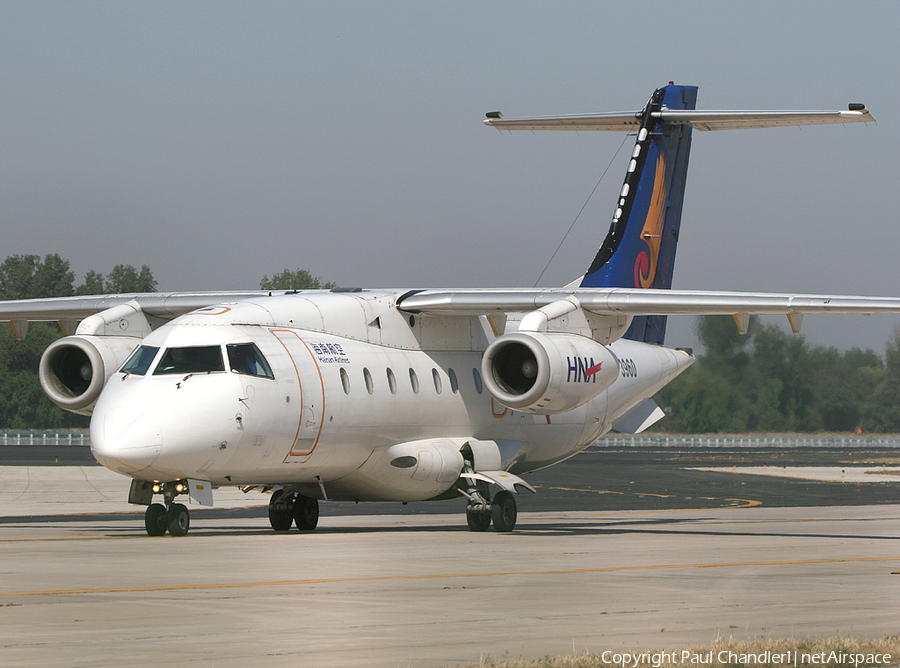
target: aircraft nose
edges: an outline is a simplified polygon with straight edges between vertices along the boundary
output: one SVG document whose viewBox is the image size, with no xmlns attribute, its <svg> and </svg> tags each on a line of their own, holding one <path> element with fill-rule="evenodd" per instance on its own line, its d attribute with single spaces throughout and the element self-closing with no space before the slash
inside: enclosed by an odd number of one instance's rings
<svg viewBox="0 0 900 668">
<path fill-rule="evenodd" d="M 126 475 L 135 475 L 152 466 L 159 456 L 162 448 L 162 431 L 158 422 L 150 415 L 136 407 L 114 407 L 98 415 L 95 411 L 91 424 L 91 448 L 96 460 L 106 467 Z"/>
</svg>

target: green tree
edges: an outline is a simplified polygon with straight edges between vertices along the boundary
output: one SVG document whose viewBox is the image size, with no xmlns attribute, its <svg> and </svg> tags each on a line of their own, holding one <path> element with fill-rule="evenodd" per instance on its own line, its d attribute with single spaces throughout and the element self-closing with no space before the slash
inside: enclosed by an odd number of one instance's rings
<svg viewBox="0 0 900 668">
<path fill-rule="evenodd" d="M 773 391 L 770 396 L 770 406 L 776 410 L 769 411 L 767 419 L 758 421 L 767 425 L 766 430 L 789 431 L 817 431 L 822 429 L 816 385 L 817 376 L 812 365 L 808 346 L 802 336 L 787 333 L 774 324 L 758 327 L 753 337 L 753 352 L 752 357 L 757 373 L 750 384 L 757 393 L 769 386 Z"/>
<path fill-rule="evenodd" d="M 0 392 L 4 405 L 0 413 L 0 428 L 22 428 L 87 426 L 84 418 L 66 412 L 52 404 L 40 388 L 37 372 L 40 358 L 47 346 L 60 336 L 58 327 L 50 323 L 36 322 L 28 327 L 26 340 L 17 341 L 10 326 L 0 327 Z M 55 254 L 49 254 L 42 260 L 36 255 L 10 255 L 0 266 L 0 298 L 5 299 L 27 299 L 72 296 L 74 275 L 70 270 L 68 261 Z"/>
<path fill-rule="evenodd" d="M 878 385 L 874 388 L 863 419 L 864 429 L 883 432 L 900 432 L 900 325 L 895 325 L 891 337 L 886 344 L 884 372 L 878 380 Z"/>
<path fill-rule="evenodd" d="M 814 381 L 817 392 L 817 401 L 822 427 L 825 431 L 851 432 L 859 428 L 870 432 L 873 428 L 866 423 L 866 415 L 872 403 L 875 390 L 885 375 L 883 360 L 873 351 L 853 348 L 842 354 L 835 349 L 816 347 L 810 351 L 811 363 L 814 370 Z"/>
<path fill-rule="evenodd" d="M 115 266 L 107 277 L 92 270 L 86 272 L 83 284 L 77 287 L 75 293 L 81 295 L 136 293 L 149 293 L 157 291 L 157 284 L 148 265 L 142 265 L 140 272 L 131 265 L 120 264 Z"/>
<path fill-rule="evenodd" d="M 70 296 L 74 294 L 74 273 L 70 271 L 69 262 L 56 254 L 47 254 L 42 262 L 38 255 L 10 255 L 0 266 L 0 298 L 7 300 Z"/>
<path fill-rule="evenodd" d="M 788 333 L 774 325 L 762 325 L 752 319 L 748 336 L 740 338 L 730 318 L 704 316 L 694 328 L 705 350 L 694 366 L 657 394 L 657 400 L 672 416 L 659 426 L 666 430 L 690 432 L 797 431 L 855 431 L 859 426 L 868 431 L 900 431 L 900 328 L 888 344 L 886 368 L 876 352 L 853 349 L 843 353 L 835 349 L 809 345 L 802 336 Z"/>
<path fill-rule="evenodd" d="M 748 396 L 716 369 L 700 360 L 693 368 L 684 373 L 659 393 L 656 398 L 669 416 L 660 426 L 667 430 L 682 433 L 738 433 L 747 431 L 750 420 L 751 407 Z"/>
<path fill-rule="evenodd" d="M 309 271 L 302 269 L 298 269 L 294 271 L 284 269 L 281 273 L 275 274 L 270 278 L 264 275 L 260 283 L 261 290 L 292 290 L 315 289 L 331 289 L 337 287 L 337 284 L 333 282 L 323 282 L 321 278 L 312 276 Z"/>
<path fill-rule="evenodd" d="M 751 317 L 748 327 L 748 333 L 740 334 L 735 319 L 731 316 L 704 316 L 696 319 L 694 327 L 695 333 L 709 356 L 715 356 L 733 362 L 739 359 L 744 352 L 750 341 L 749 333 L 755 329 L 758 323 L 755 316 Z"/>
<path fill-rule="evenodd" d="M 148 266 L 143 264 L 139 273 L 132 265 L 120 265 L 115 266 L 109 274 L 106 280 L 106 289 L 112 293 L 143 293 L 156 292 L 157 284 Z"/>
<path fill-rule="evenodd" d="M 93 270 L 89 270 L 85 275 L 83 283 L 75 289 L 75 295 L 96 295 L 105 294 L 104 280 L 103 275 Z"/>
</svg>

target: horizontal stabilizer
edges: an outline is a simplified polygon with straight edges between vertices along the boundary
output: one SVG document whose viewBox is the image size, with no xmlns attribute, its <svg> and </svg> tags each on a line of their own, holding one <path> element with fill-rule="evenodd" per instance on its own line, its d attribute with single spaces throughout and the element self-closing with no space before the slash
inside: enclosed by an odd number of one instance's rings
<svg viewBox="0 0 900 668">
<path fill-rule="evenodd" d="M 864 105 L 851 104 L 846 111 L 733 111 L 663 110 L 652 113 L 652 117 L 659 121 L 673 125 L 688 125 L 700 131 L 744 129 L 866 122 L 876 121 Z M 484 124 L 501 130 L 614 131 L 626 131 L 635 130 L 641 126 L 642 111 L 535 117 L 510 119 L 492 117 L 485 120 Z"/>
</svg>

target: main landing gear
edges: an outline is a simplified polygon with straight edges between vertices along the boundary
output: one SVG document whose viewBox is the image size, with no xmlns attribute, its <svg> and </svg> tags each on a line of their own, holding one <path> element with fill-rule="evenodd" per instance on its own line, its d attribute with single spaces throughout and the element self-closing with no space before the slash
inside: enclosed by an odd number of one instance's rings
<svg viewBox="0 0 900 668">
<path fill-rule="evenodd" d="M 467 489 L 458 489 L 468 500 L 466 512 L 468 528 L 474 532 L 483 532 L 488 530 L 492 523 L 496 532 L 510 532 L 514 529 L 517 518 L 517 505 L 514 495 L 505 489 L 499 490 L 490 502 L 489 483 L 482 479 L 467 477 Z M 470 464 L 466 473 L 472 473 Z"/>
<path fill-rule="evenodd" d="M 271 526 L 277 532 L 284 532 L 289 530 L 294 523 L 300 531 L 310 531 L 316 528 L 319 516 L 319 507 L 316 499 L 303 496 L 280 488 L 272 493 L 269 503 L 268 513 Z"/>
<path fill-rule="evenodd" d="M 491 503 L 470 501 L 467 507 L 466 516 L 469 529 L 474 532 L 483 532 L 488 530 L 492 523 L 496 532 L 510 532 L 514 529 L 517 518 L 517 506 L 514 495 L 506 490 L 499 490 Z"/>
<path fill-rule="evenodd" d="M 190 516 L 187 507 L 180 503 L 174 503 L 175 495 L 187 493 L 186 484 L 180 482 L 160 484 L 155 482 L 151 492 L 163 494 L 165 505 L 158 503 L 153 503 L 149 505 L 145 513 L 145 527 L 149 536 L 161 536 L 168 532 L 172 536 L 180 537 L 187 534 L 190 526 Z"/>
</svg>

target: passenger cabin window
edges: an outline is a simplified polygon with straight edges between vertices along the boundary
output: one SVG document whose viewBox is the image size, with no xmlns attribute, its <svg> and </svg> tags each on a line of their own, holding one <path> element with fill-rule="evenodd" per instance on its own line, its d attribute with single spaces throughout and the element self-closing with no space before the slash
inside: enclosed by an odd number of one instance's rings
<svg viewBox="0 0 900 668">
<path fill-rule="evenodd" d="M 417 375 L 414 369 L 410 368 L 409 370 L 409 374 L 411 386 L 413 393 L 417 394 L 419 391 L 419 384 L 418 380 Z"/>
<path fill-rule="evenodd" d="M 478 394 L 482 394 L 483 390 L 483 383 L 482 378 L 477 368 L 473 368 L 473 377 L 475 385 L 476 390 Z"/>
<path fill-rule="evenodd" d="M 349 395 L 350 389 L 350 382 L 348 374 L 344 368 L 340 368 L 339 371 L 340 378 L 342 385 L 343 390 L 345 394 Z"/>
<path fill-rule="evenodd" d="M 254 343 L 226 344 L 227 354 L 231 371 L 238 374 L 274 379 L 273 373 L 268 363 L 262 353 Z"/>
<path fill-rule="evenodd" d="M 197 346 L 192 347 L 169 348 L 164 353 L 153 375 L 195 374 L 201 373 L 225 372 L 222 354 L 220 346 Z"/>
<path fill-rule="evenodd" d="M 373 380 L 369 371 L 367 368 L 363 368 L 363 374 L 365 383 L 368 394 L 373 394 L 374 388 Z"/>
<path fill-rule="evenodd" d="M 160 348 L 149 346 L 139 346 L 132 354 L 119 371 L 124 373 L 144 376 L 146 373 Z"/>
<path fill-rule="evenodd" d="M 390 368 L 387 368 L 387 378 L 390 390 L 392 394 L 396 394 L 397 390 L 397 384 L 395 376 L 393 372 Z"/>
<path fill-rule="evenodd" d="M 436 368 L 433 368 L 432 371 L 434 385 L 436 393 L 439 394 L 442 392 L 442 383 L 439 372 Z"/>
<path fill-rule="evenodd" d="M 459 390 L 458 380 L 456 374 L 452 368 L 448 368 L 448 374 L 451 386 L 451 389 L 454 394 L 457 394 Z"/>
</svg>

